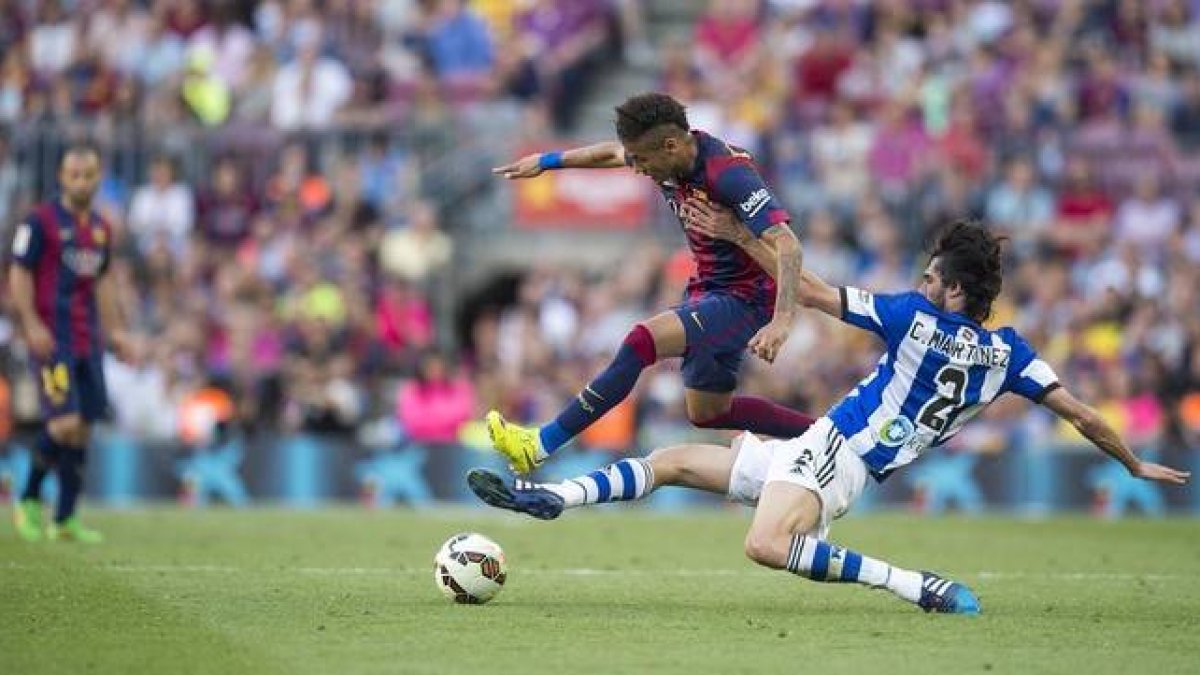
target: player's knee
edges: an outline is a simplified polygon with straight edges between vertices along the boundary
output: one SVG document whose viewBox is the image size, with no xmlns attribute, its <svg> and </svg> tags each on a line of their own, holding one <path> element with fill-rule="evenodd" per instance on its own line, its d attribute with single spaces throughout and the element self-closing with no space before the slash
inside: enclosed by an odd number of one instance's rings
<svg viewBox="0 0 1200 675">
<path fill-rule="evenodd" d="M 688 419 L 695 427 L 702 428 L 723 429 L 728 428 L 728 409 L 721 409 L 702 407 L 689 407 L 687 410 Z"/>
<path fill-rule="evenodd" d="M 682 460 L 681 454 L 678 450 L 678 445 L 654 450 L 646 459 L 653 471 L 656 485 L 676 485 L 687 469 L 686 465 Z"/>
<path fill-rule="evenodd" d="M 643 367 L 647 367 L 654 364 L 658 358 L 653 333 L 643 324 L 639 323 L 634 326 L 624 338 L 623 345 L 631 350 Z"/>
<path fill-rule="evenodd" d="M 775 569 L 783 567 L 786 556 L 786 538 L 782 538 L 771 532 L 761 529 L 751 529 L 744 542 L 744 549 L 748 558 L 758 564 Z"/>
<path fill-rule="evenodd" d="M 72 447 L 78 447 L 86 443 L 86 426 L 81 418 L 75 414 L 51 419 L 47 425 L 47 432 L 53 441 L 61 445 Z"/>
</svg>

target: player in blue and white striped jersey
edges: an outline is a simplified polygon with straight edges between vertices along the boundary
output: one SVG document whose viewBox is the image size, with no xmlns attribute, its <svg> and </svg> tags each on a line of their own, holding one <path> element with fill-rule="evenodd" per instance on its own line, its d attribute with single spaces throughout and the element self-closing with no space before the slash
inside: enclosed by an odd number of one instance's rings
<svg viewBox="0 0 1200 675">
<path fill-rule="evenodd" d="M 864 488 L 868 474 L 878 481 L 953 435 L 971 418 L 1001 394 L 1011 392 L 1047 406 L 1139 478 L 1183 485 L 1191 474 L 1138 459 L 1094 409 L 1080 402 L 1061 385 L 1053 371 L 1013 329 L 989 330 L 983 327 L 1002 283 L 1000 243 L 984 226 L 964 221 L 949 227 L 938 240 L 916 292 L 881 296 L 853 288 L 833 288 L 809 272 L 801 272 L 800 303 L 877 334 L 888 347 L 875 370 L 799 438 L 765 441 L 745 432 L 728 447 L 691 444 L 657 450 L 646 459 L 624 459 L 604 469 L 558 484 L 508 484 L 490 472 L 475 470 L 467 478 L 473 489 L 486 503 L 544 518 L 555 518 L 564 508 L 599 502 L 639 499 L 661 485 L 681 485 L 720 493 L 758 507 L 744 545 L 747 555 L 757 563 L 822 582 L 850 582 L 886 589 L 930 612 L 978 614 L 979 602 L 966 586 L 932 573 L 907 570 L 827 542 L 831 521 L 845 513 Z M 693 225 L 737 242 L 737 227 L 713 212 Z"/>
</svg>

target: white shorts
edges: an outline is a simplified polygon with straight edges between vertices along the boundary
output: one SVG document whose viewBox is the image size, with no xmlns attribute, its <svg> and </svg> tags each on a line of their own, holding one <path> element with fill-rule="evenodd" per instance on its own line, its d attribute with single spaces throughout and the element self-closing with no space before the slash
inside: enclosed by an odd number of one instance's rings
<svg viewBox="0 0 1200 675">
<path fill-rule="evenodd" d="M 736 438 L 733 445 L 739 450 L 730 477 L 728 499 L 752 506 L 756 505 L 765 484 L 777 481 L 787 482 L 809 490 L 819 497 L 822 505 L 820 520 L 813 530 L 806 533 L 823 539 L 827 537 L 831 522 L 845 513 L 864 488 L 868 474 L 866 466 L 858 456 L 845 447 L 845 440 L 828 417 L 821 417 L 799 438 L 779 440 L 763 440 L 747 432 Z"/>
</svg>

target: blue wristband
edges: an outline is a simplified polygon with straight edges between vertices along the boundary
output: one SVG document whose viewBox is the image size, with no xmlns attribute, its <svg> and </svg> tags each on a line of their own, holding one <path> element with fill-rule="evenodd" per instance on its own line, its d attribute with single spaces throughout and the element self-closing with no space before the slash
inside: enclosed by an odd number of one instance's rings
<svg viewBox="0 0 1200 675">
<path fill-rule="evenodd" d="M 544 153 L 539 156 L 538 164 L 541 169 L 548 170 L 559 169 L 563 167 L 563 151 L 555 151 L 553 152 Z"/>
</svg>

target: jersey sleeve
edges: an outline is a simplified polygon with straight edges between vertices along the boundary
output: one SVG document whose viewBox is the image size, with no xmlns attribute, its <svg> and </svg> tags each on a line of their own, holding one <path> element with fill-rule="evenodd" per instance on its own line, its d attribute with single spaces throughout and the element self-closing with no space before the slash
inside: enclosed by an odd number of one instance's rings
<svg viewBox="0 0 1200 675">
<path fill-rule="evenodd" d="M 11 249 L 13 260 L 23 267 L 31 269 L 37 264 L 41 257 L 44 247 L 44 236 L 43 227 L 39 217 L 35 214 L 31 214 L 18 224 L 13 237 Z"/>
<path fill-rule="evenodd" d="M 768 186 L 757 170 L 749 162 L 742 161 L 728 163 L 716 170 L 713 182 L 715 200 L 733 210 L 737 216 L 757 237 L 774 225 L 790 221 L 790 216 Z"/>
<path fill-rule="evenodd" d="M 898 343 L 908 329 L 915 312 L 914 293 L 894 294 L 875 294 L 865 290 L 848 286 L 839 288 L 841 299 L 841 318 L 844 322 L 879 335 L 891 347 Z"/>
<path fill-rule="evenodd" d="M 1059 379 L 1052 367 L 1039 357 L 1034 349 L 1022 338 L 1014 333 L 1009 368 L 1002 391 L 1010 391 L 1036 403 L 1041 403 L 1049 393 L 1060 386 Z"/>
</svg>

